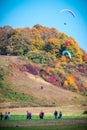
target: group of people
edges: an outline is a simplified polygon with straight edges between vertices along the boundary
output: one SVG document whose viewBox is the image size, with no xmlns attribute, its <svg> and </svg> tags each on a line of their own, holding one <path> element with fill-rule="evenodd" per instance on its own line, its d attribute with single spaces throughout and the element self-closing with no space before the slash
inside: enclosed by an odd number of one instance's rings
<svg viewBox="0 0 87 130">
<path fill-rule="evenodd" d="M 60 119 L 62 118 L 62 112 L 60 111 L 58 116 L 58 111 L 56 109 L 54 112 L 54 116 L 56 120 L 57 118 Z"/>
<path fill-rule="evenodd" d="M 31 119 L 32 117 L 32 116 L 31 112 L 27 111 L 26 119 L 27 117 L 27 119 Z M 39 118 L 42 119 L 43 119 L 44 116 L 44 112 L 41 111 L 39 114 Z"/>
<path fill-rule="evenodd" d="M 11 114 L 10 116 L 10 112 L 6 113 L 8 112 L 5 112 L 4 116 L 1 111 L 0 113 L 0 120 L 4 120 L 2 119 L 6 120 L 10 120 Z M 56 109 L 54 112 L 54 116 L 56 120 L 57 118 L 60 119 L 62 118 L 62 112 L 60 110 L 59 115 L 57 110 Z M 27 119 L 31 119 L 32 117 L 32 116 L 31 112 L 27 111 L 26 119 L 27 117 Z M 42 110 L 39 114 L 39 118 L 42 119 L 44 118 L 44 112 Z"/>
<path fill-rule="evenodd" d="M 62 118 L 62 112 L 60 110 L 59 115 L 57 110 L 56 109 L 54 112 L 54 116 L 56 120 L 57 118 L 60 119 Z M 44 112 L 42 110 L 39 114 L 39 118 L 42 119 L 44 118 Z M 31 112 L 28 112 L 27 110 L 27 119 L 31 119 L 32 117 Z"/>
<path fill-rule="evenodd" d="M 1 111 L 0 113 L 0 120 L 4 120 L 2 119 L 6 120 L 10 120 L 10 112 L 5 112 L 4 116 Z"/>
</svg>

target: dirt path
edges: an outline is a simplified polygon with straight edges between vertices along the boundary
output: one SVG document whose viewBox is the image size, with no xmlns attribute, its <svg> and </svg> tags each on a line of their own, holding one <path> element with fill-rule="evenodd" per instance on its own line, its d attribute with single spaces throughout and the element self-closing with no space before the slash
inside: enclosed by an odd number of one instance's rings
<svg viewBox="0 0 87 130">
<path fill-rule="evenodd" d="M 86 125 L 87 124 L 87 120 L 40 120 L 34 121 L 36 120 L 33 120 L 29 121 L 14 121 L 0 122 L 0 127 L 22 127 L 35 126 L 50 126 L 53 125 L 51 126 L 56 125 L 80 125 L 81 124 Z"/>
<path fill-rule="evenodd" d="M 68 105 L 70 106 L 66 106 L 52 107 L 26 107 L 12 108 L 0 108 L 0 111 L 4 113 L 7 111 L 7 112 L 10 111 L 12 115 L 13 114 L 17 114 L 18 115 L 25 114 L 28 109 L 29 112 L 30 110 L 32 114 L 33 113 L 35 115 L 36 115 L 41 111 L 43 111 L 48 114 L 51 113 L 53 113 L 55 109 L 59 111 L 71 111 L 75 110 L 73 111 L 77 110 L 76 111 L 80 110 L 84 111 L 87 110 L 87 106 L 83 106 L 77 105 L 79 106 Z"/>
</svg>

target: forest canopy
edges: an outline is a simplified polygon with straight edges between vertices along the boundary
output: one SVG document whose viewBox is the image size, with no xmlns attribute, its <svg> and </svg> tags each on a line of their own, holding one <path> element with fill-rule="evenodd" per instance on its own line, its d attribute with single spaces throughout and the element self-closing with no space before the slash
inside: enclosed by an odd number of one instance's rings
<svg viewBox="0 0 87 130">
<path fill-rule="evenodd" d="M 73 39 L 75 38 L 70 37 L 65 34 L 58 31 L 57 29 L 53 28 L 43 27 L 42 25 L 36 24 L 38 25 L 35 25 L 31 28 L 17 28 L 15 29 L 9 26 L 0 27 L 0 55 L 13 55 L 17 56 L 22 55 L 27 55 L 32 52 L 32 51 L 37 53 L 37 51 L 38 51 L 51 54 L 57 59 L 61 57 L 61 58 L 65 56 L 65 57 L 69 58 L 69 56 L 63 55 L 63 51 L 68 50 L 72 58 L 72 60 L 76 60 L 74 61 L 81 63 L 84 61 L 87 62 L 86 53 L 79 47 L 77 42 Z"/>
</svg>

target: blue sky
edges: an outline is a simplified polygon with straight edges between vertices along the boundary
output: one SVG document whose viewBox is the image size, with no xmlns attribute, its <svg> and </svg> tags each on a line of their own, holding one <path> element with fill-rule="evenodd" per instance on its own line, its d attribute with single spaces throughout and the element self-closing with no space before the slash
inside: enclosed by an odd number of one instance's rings
<svg viewBox="0 0 87 130">
<path fill-rule="evenodd" d="M 87 0 L 0 0 L 0 26 L 10 25 L 11 26 L 14 28 L 27 27 L 32 27 L 36 24 L 41 24 L 42 26 L 58 28 L 56 29 L 60 31 L 65 33 L 69 36 L 71 36 L 78 42 L 79 46 L 87 52 L 87 14 Z M 68 12 L 64 12 L 60 13 L 60 9 L 61 10 L 66 8 L 72 10 L 75 14 L 75 18 L 69 13 Z M 66 23 L 66 25 L 63 24 Z"/>
</svg>

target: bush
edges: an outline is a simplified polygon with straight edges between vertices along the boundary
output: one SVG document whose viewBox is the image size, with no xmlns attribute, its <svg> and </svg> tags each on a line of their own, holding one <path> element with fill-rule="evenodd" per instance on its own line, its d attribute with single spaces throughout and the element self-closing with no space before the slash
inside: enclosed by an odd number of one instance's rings
<svg viewBox="0 0 87 130">
<path fill-rule="evenodd" d="M 52 56 L 49 55 L 45 52 L 32 52 L 27 55 L 28 59 L 29 59 L 34 62 L 37 63 L 46 64 L 51 63 L 53 59 L 52 60 Z"/>
<path fill-rule="evenodd" d="M 28 64 L 26 65 L 25 65 L 28 72 L 32 73 L 30 74 L 38 75 L 38 70 L 34 65 Z"/>
<path fill-rule="evenodd" d="M 4 85 L 1 81 L 0 84 L 0 88 L 4 88 Z"/>
<path fill-rule="evenodd" d="M 0 74 L 0 80 L 4 80 L 4 74 Z"/>
</svg>

